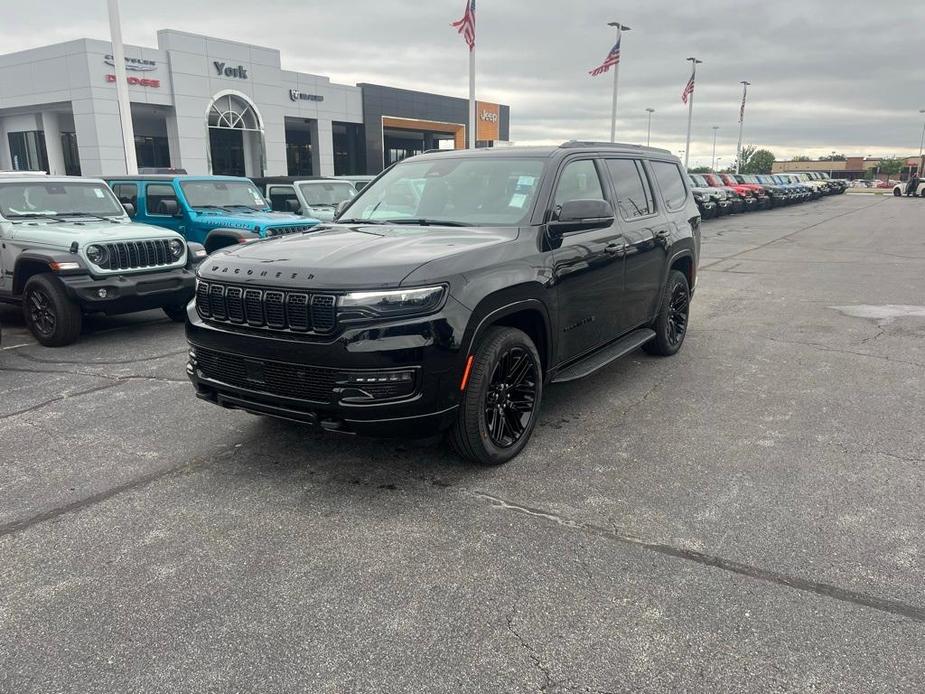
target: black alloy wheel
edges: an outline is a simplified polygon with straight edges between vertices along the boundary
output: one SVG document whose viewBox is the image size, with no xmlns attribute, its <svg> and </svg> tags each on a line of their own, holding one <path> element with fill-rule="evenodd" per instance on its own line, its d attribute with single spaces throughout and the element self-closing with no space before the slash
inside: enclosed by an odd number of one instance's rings
<svg viewBox="0 0 925 694">
<path fill-rule="evenodd" d="M 62 346 L 75 342 L 80 333 L 82 322 L 82 313 L 80 307 L 70 300 L 62 283 L 58 278 L 50 274 L 39 274 L 32 277 L 27 281 L 23 291 L 23 314 L 25 322 L 36 339 L 45 346 Z"/>
<path fill-rule="evenodd" d="M 534 414 L 537 394 L 537 367 L 531 354 L 522 347 L 513 347 L 501 355 L 495 365 L 486 394 L 483 409 L 485 427 L 493 444 L 499 448 L 508 448 L 514 445 L 522 438 Z"/>
<path fill-rule="evenodd" d="M 680 283 L 676 283 L 673 289 L 669 304 L 668 323 L 668 333 L 667 338 L 670 344 L 675 345 L 680 345 L 684 338 L 688 322 L 690 298 L 688 288 Z"/>
<path fill-rule="evenodd" d="M 519 329 L 505 326 L 492 326 L 481 336 L 468 361 L 468 379 L 463 385 L 457 416 L 448 434 L 448 440 L 457 453 L 469 460 L 482 465 L 500 465 L 516 457 L 528 443 L 536 424 L 542 398 L 543 382 L 542 364 L 536 346 L 528 335 Z"/>
<path fill-rule="evenodd" d="M 678 352 L 682 347 L 689 325 L 690 295 L 690 288 L 686 275 L 678 270 L 671 270 L 668 279 L 656 319 L 650 326 L 656 333 L 655 338 L 643 345 L 644 350 L 652 354 L 662 356 L 671 356 Z"/>
</svg>

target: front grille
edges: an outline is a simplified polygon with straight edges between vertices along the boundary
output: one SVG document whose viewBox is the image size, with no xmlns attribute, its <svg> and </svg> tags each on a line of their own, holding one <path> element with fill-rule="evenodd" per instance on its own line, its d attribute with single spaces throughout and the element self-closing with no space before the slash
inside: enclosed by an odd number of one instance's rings
<svg viewBox="0 0 925 694">
<path fill-rule="evenodd" d="M 299 224 L 297 225 L 273 226 L 267 228 L 267 233 L 272 236 L 293 234 L 308 231 L 317 225 L 311 224 Z"/>
<path fill-rule="evenodd" d="M 196 347 L 195 355 L 196 367 L 204 378 L 247 389 L 280 396 L 323 403 L 332 402 L 340 372 L 331 369 L 278 362 L 250 360 L 244 357 Z"/>
<path fill-rule="evenodd" d="M 175 262 L 170 251 L 168 239 L 157 239 L 155 240 L 144 240 L 93 244 L 105 248 L 106 257 L 99 266 L 103 269 L 110 270 L 124 270 L 167 266 Z"/>
<path fill-rule="evenodd" d="M 252 327 L 272 330 L 322 334 L 332 333 L 336 326 L 336 299 L 334 295 L 291 291 L 249 288 L 199 281 L 196 296 L 197 309 L 201 317 L 215 321 L 245 324 Z"/>
</svg>

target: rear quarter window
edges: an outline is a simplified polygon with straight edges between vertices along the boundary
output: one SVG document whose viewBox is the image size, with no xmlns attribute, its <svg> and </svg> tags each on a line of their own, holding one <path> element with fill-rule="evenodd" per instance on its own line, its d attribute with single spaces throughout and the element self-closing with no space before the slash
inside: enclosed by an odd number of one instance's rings
<svg viewBox="0 0 925 694">
<path fill-rule="evenodd" d="M 666 206 L 669 210 L 679 210 L 685 206 L 687 199 L 687 190 L 679 166 L 673 163 L 654 161 L 650 162 L 654 175 L 664 198 Z"/>
</svg>

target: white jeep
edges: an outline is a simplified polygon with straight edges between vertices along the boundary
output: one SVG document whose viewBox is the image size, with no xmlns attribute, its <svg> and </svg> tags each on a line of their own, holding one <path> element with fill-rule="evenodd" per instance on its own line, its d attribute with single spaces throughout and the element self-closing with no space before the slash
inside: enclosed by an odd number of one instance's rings
<svg viewBox="0 0 925 694">
<path fill-rule="evenodd" d="M 174 321 L 185 321 L 187 305 L 195 291 L 195 266 L 207 255 L 201 245 L 186 242 L 177 232 L 133 222 L 106 183 L 95 179 L 21 175 L 0 178 L 0 301 L 21 304 L 26 325 L 43 346 L 61 346 L 74 342 L 80 334 L 83 314 L 95 312 L 114 314 L 161 308 Z"/>
</svg>

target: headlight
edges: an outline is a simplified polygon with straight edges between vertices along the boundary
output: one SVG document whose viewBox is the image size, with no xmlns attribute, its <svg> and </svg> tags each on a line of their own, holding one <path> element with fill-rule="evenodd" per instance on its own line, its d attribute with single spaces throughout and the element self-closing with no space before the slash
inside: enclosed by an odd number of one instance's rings
<svg viewBox="0 0 925 694">
<path fill-rule="evenodd" d="M 168 244 L 172 257 L 174 261 L 178 260 L 182 257 L 184 250 L 184 243 L 177 239 L 171 239 Z"/>
<path fill-rule="evenodd" d="M 387 317 L 413 315 L 430 313 L 440 307 L 445 294 L 445 288 L 441 286 L 385 291 L 354 292 L 338 297 L 337 303 L 339 316 L 343 320 L 358 319 L 374 317 Z"/>
<path fill-rule="evenodd" d="M 94 245 L 89 245 L 86 249 L 87 258 L 94 264 L 98 266 L 102 266 L 106 262 L 107 254 L 105 247 Z"/>
</svg>

